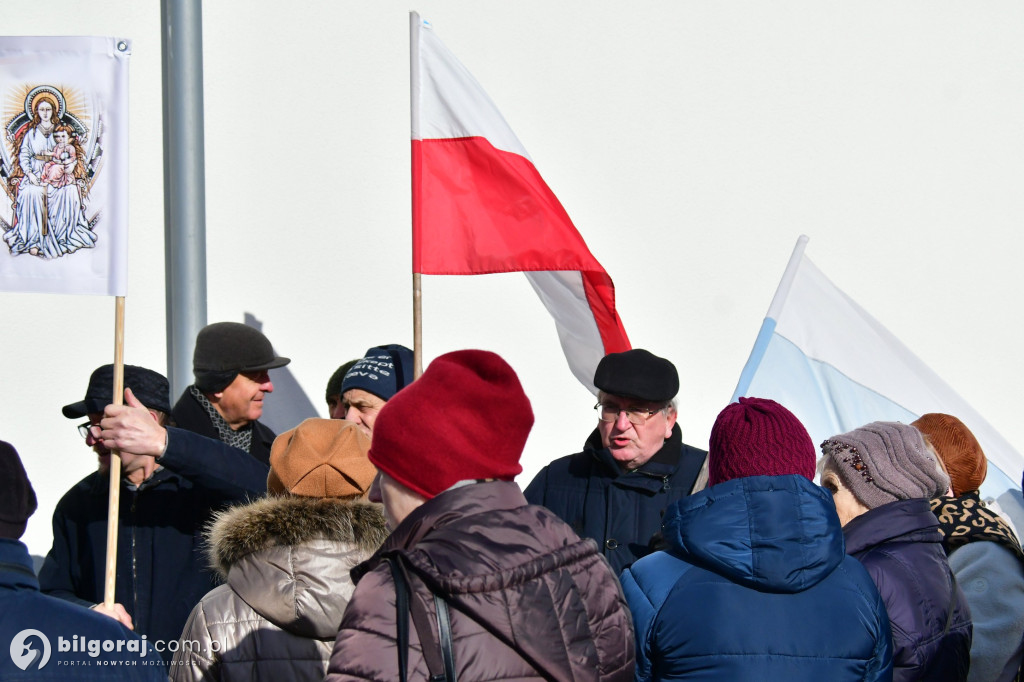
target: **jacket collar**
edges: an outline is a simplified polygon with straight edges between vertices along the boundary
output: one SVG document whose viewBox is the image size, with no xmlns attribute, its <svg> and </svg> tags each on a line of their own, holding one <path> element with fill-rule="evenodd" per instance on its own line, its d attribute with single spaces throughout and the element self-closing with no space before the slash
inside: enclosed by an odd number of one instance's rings
<svg viewBox="0 0 1024 682">
<path fill-rule="evenodd" d="M 664 441 L 662 448 L 657 452 L 642 466 L 635 470 L 627 472 L 622 471 L 608 449 L 603 447 L 599 431 L 595 429 L 586 442 L 585 449 L 604 470 L 608 474 L 615 478 L 630 477 L 645 477 L 655 479 L 660 479 L 672 475 L 679 468 L 682 458 L 682 440 L 680 427 L 676 424 L 672 429 L 670 437 Z"/>
<path fill-rule="evenodd" d="M 233 565 L 246 556 L 272 547 L 297 545 L 314 540 L 325 540 L 350 544 L 362 550 L 365 557 L 380 547 L 388 534 L 380 505 L 358 501 L 316 498 L 285 495 L 264 497 L 252 503 L 236 506 L 216 513 L 207 533 L 211 565 L 225 578 Z"/>
<path fill-rule="evenodd" d="M 371 570 L 383 560 L 385 556 L 413 548 L 428 533 L 472 514 L 514 509 L 528 504 L 518 485 L 507 481 L 492 481 L 484 483 L 478 483 L 445 491 L 413 510 L 391 534 L 373 557 L 353 569 L 351 575 L 356 583 L 367 572 Z"/>
<path fill-rule="evenodd" d="M 0 587 L 19 589 L 39 590 L 39 584 L 34 571 L 32 561 L 26 546 L 18 540 L 4 538 L 0 538 Z"/>
<path fill-rule="evenodd" d="M 147 489 L 166 484 L 179 484 L 181 479 L 178 475 L 162 467 L 158 468 L 147 480 L 138 486 L 134 486 L 125 479 L 121 478 L 121 485 L 122 489 L 141 491 Z M 107 496 L 109 487 L 109 473 L 96 471 L 91 476 L 90 492 L 94 495 Z"/>
<path fill-rule="evenodd" d="M 929 501 L 925 499 L 909 499 L 896 501 L 872 509 L 853 519 L 843 528 L 847 553 L 853 555 L 890 541 L 899 540 L 913 542 L 930 542 L 941 543 L 942 537 L 938 530 L 938 522 L 930 508 Z"/>
</svg>

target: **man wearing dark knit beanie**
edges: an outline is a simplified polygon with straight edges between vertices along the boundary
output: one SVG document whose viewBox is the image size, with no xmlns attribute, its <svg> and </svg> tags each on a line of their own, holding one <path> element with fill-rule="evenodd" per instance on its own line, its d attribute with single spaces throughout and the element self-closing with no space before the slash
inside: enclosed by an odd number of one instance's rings
<svg viewBox="0 0 1024 682">
<path fill-rule="evenodd" d="M 661 525 L 666 509 L 674 502 L 704 487 L 707 480 L 706 452 L 683 443 L 674 400 L 679 390 L 679 377 L 674 364 L 641 348 L 607 355 L 598 363 L 593 382 L 598 391 L 598 426 L 586 441 L 583 451 L 551 462 L 538 473 L 524 493 L 530 502 L 548 507 L 584 537 L 594 538 L 616 573 L 661 546 Z"/>
<path fill-rule="evenodd" d="M 399 391 L 413 381 L 413 350 L 399 344 L 388 344 L 371 348 L 345 372 L 340 389 L 340 401 L 337 411 L 340 417 L 357 424 L 367 436 L 371 436 L 376 418 L 383 406 Z"/>
<path fill-rule="evenodd" d="M 376 417 L 369 457 L 380 473 L 369 498 L 380 497 L 392 533 L 375 555 L 351 571 L 357 586 L 346 609 L 330 660 L 327 679 L 424 680 L 430 679 L 501 680 L 633 680 L 634 659 L 629 614 L 616 580 L 592 540 L 583 540 L 546 508 L 529 505 L 513 479 L 521 470 L 519 459 L 534 420 L 531 405 L 511 367 L 495 353 L 468 349 L 437 357 L 420 378 L 390 398 Z"/>
<path fill-rule="evenodd" d="M 634 619 L 638 680 L 776 680 L 799 681 L 892 680 L 892 651 L 889 622 L 879 592 L 863 567 L 845 553 L 840 523 L 828 493 L 814 484 L 815 449 L 805 428 L 789 410 L 770 399 L 744 398 L 722 410 L 711 431 L 709 455 L 709 487 L 672 505 L 665 516 L 664 535 L 669 548 L 639 560 L 622 573 L 622 584 Z"/>
</svg>

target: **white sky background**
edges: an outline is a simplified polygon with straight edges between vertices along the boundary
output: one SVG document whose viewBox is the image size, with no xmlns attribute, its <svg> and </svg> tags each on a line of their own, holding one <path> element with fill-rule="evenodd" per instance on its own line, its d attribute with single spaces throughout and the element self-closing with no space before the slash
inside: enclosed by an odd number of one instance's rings
<svg viewBox="0 0 1024 682">
<path fill-rule="evenodd" d="M 1018 448 L 1024 450 L 1020 392 L 1023 311 L 1020 305 L 1024 163 L 1024 4 L 1008 2 L 678 2 L 423 0 L 417 4 L 328 0 L 289 2 L 212 0 L 204 8 L 209 321 L 258 318 L 278 351 L 293 358 L 290 370 L 324 417 L 323 387 L 335 367 L 375 344 L 412 341 L 409 170 L 408 11 L 416 8 L 489 93 L 615 283 L 620 314 L 633 344 L 674 360 L 681 375 L 680 420 L 686 441 L 705 448 L 713 421 L 732 393 L 798 235 L 809 234 L 808 256 L 838 284 L 923 359 Z M 94 460 L 59 407 L 83 397 L 90 370 L 113 359 L 112 299 L 0 293 L 2 365 L 0 437 L 19 448 L 41 501 L 25 539 L 35 555 L 49 549 L 51 511 L 62 493 L 94 467 Z M 37 5 L 0 0 L 6 35 L 113 35 L 131 38 L 131 259 L 127 303 L 126 362 L 166 369 L 159 2 L 54 0 Z M 522 275 L 424 279 L 424 339 L 426 359 L 457 348 L 482 347 L 501 353 L 518 371 L 538 417 L 524 460 L 527 480 L 546 460 L 578 450 L 595 423 L 591 396 L 569 373 L 551 320 Z"/>
</svg>

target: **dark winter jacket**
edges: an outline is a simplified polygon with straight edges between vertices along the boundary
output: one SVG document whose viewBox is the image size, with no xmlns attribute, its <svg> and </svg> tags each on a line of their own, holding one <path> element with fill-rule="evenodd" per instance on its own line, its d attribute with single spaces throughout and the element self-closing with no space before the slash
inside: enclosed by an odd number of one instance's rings
<svg viewBox="0 0 1024 682">
<path fill-rule="evenodd" d="M 886 611 L 871 578 L 858 562 L 845 554 L 841 527 L 829 494 L 800 475 L 734 479 L 711 487 L 673 505 L 666 515 L 665 538 L 672 549 L 643 558 L 622 573 L 622 584 L 633 616 L 637 640 L 637 680 L 776 680 L 817 682 L 876 681 L 892 679 L 892 647 Z"/>
<path fill-rule="evenodd" d="M 196 399 L 187 388 L 174 406 L 171 414 L 173 421 L 176 426 L 212 439 L 219 440 L 219 434 L 203 407 Z M 269 467 L 270 450 L 276 435 L 271 429 L 258 421 L 252 423 L 253 430 L 249 453 L 263 464 Z"/>
<path fill-rule="evenodd" d="M 623 472 L 601 441 L 599 432 L 595 430 L 588 439 L 583 452 L 555 460 L 541 470 L 525 490 L 525 496 L 530 503 L 546 506 L 581 536 L 597 541 L 616 574 L 636 560 L 662 547 L 660 531 L 665 511 L 671 504 L 703 486 L 704 481 L 700 475 L 707 456 L 706 452 L 682 443 L 681 432 L 677 424 L 662 449 L 636 471 Z"/>
<path fill-rule="evenodd" d="M 969 682 L 1013 682 L 1017 677 L 1024 653 L 1024 553 L 1012 528 L 991 508 L 985 504 L 976 490 L 954 498 L 940 497 L 929 502 L 937 519 L 950 566 L 967 600 L 973 625 Z"/>
<path fill-rule="evenodd" d="M 972 629 L 969 610 L 964 596 L 955 582 L 944 552 L 937 522 L 926 499 L 911 499 L 897 501 L 874 508 L 853 519 L 844 528 L 847 552 L 861 561 L 878 586 L 891 622 L 894 646 L 894 679 L 898 682 L 925 680 L 932 682 L 960 682 L 967 679 Z"/>
<path fill-rule="evenodd" d="M 245 452 L 181 429 L 169 428 L 167 451 L 159 461 L 162 466 L 138 488 L 121 479 L 115 601 L 122 604 L 134 621 L 135 632 L 146 635 L 155 647 L 158 639 L 165 643 L 177 640 L 192 608 L 216 583 L 203 554 L 202 530 L 213 510 L 266 493 L 267 468 Z M 107 528 L 108 474 L 96 472 L 83 479 L 62 497 L 53 514 L 53 545 L 39 573 L 40 584 L 44 593 L 87 606 L 103 601 Z M 165 650 L 161 652 L 169 661 L 172 653 Z"/>
<path fill-rule="evenodd" d="M 166 680 L 166 669 L 160 656 L 138 636 L 111 618 L 68 602 L 41 594 L 27 549 L 20 541 L 0 538 L 0 641 L 3 645 L 0 661 L 0 680 L 51 681 L 67 682 L 73 680 Z M 115 651 L 102 651 L 103 640 L 113 641 Z M 15 662 L 15 653 L 25 668 Z M 83 641 L 85 646 L 74 646 Z M 14 642 L 20 637 L 20 646 Z M 89 648 L 96 652 L 90 656 Z"/>
<path fill-rule="evenodd" d="M 348 571 L 378 550 L 388 533 L 380 506 L 368 503 L 292 496 L 270 497 L 222 512 L 210 530 L 210 559 L 226 583 L 209 592 L 194 609 L 181 637 L 191 645 L 179 647 L 171 671 L 171 680 L 269 680 L 274 682 L 323 679 L 343 613 L 354 588 Z"/>
<path fill-rule="evenodd" d="M 330 661 L 328 680 L 370 680 L 386 682 L 397 680 L 395 587 L 386 557 L 398 558 L 411 574 L 412 601 L 422 598 L 430 623 L 438 623 L 430 588 L 444 596 L 450 607 L 455 667 L 459 679 L 480 682 L 491 680 L 631 680 L 634 666 L 631 622 L 621 589 L 592 540 L 582 540 L 545 508 L 528 505 L 515 483 L 497 481 L 450 489 L 418 507 L 399 525 L 374 557 L 352 570 L 357 586 L 345 614 Z M 417 628 L 409 626 L 408 679 L 424 680 L 428 677 Z"/>
</svg>

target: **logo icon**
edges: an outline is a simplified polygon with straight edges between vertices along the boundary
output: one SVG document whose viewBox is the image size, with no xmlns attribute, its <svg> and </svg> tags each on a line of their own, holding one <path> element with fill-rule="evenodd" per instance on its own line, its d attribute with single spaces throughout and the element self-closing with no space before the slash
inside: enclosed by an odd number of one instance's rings
<svg viewBox="0 0 1024 682">
<path fill-rule="evenodd" d="M 10 653 L 12 660 L 21 670 L 25 670 L 32 666 L 36 669 L 42 669 L 50 659 L 51 647 L 49 640 L 42 632 L 34 629 L 26 629 L 17 633 L 11 642 Z M 32 636 L 38 637 L 42 644 L 42 651 L 33 648 L 32 644 L 25 642 Z"/>
</svg>

